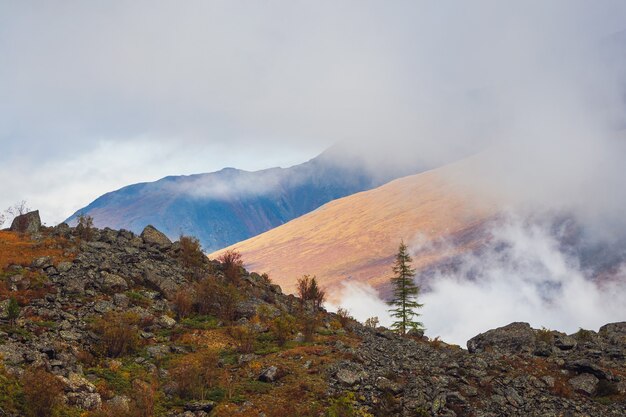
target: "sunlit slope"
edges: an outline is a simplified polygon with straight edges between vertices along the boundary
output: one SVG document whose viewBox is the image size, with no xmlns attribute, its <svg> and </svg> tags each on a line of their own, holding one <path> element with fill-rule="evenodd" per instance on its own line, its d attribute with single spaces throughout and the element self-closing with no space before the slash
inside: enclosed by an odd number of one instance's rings
<svg viewBox="0 0 626 417">
<path fill-rule="evenodd" d="M 450 238 L 458 243 L 451 249 L 435 252 L 415 260 L 414 266 L 421 270 L 469 249 L 479 243 L 481 225 L 494 214 L 494 207 L 469 196 L 451 181 L 451 177 L 463 171 L 465 164 L 455 164 L 420 174 L 401 178 L 375 189 L 333 201 L 308 214 L 260 235 L 231 246 L 241 252 L 248 268 L 255 271 L 265 272 L 286 291 L 292 292 L 295 280 L 304 274 L 315 274 L 322 284 L 330 288 L 346 280 L 354 280 L 368 283 L 378 288 L 384 288 L 390 274 L 394 255 L 402 239 L 410 245 L 420 240 L 420 235 L 431 238 Z M 221 250 L 208 256 L 217 257 Z"/>
</svg>

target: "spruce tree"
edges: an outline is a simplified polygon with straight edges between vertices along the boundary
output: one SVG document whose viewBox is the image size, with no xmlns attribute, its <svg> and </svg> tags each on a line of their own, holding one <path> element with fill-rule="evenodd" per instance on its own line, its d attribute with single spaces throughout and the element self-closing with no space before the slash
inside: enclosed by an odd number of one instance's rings
<svg viewBox="0 0 626 417">
<path fill-rule="evenodd" d="M 409 330 L 414 329 L 418 330 L 423 329 L 423 324 L 417 320 L 419 314 L 415 311 L 424 305 L 417 302 L 420 288 L 414 283 L 415 269 L 411 268 L 412 259 L 408 253 L 407 246 L 401 241 L 393 269 L 394 275 L 390 280 L 393 287 L 393 299 L 387 303 L 391 306 L 389 311 L 395 320 L 391 327 L 403 335 Z"/>
</svg>

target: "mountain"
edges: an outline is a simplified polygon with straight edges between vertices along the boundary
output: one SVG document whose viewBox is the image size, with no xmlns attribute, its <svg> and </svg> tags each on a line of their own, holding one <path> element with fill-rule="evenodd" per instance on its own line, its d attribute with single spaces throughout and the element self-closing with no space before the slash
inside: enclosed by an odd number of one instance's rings
<svg viewBox="0 0 626 417">
<path fill-rule="evenodd" d="M 173 239 L 181 234 L 192 235 L 199 239 L 205 251 L 210 252 L 259 234 L 309 212 L 334 199 L 372 188 L 404 175 L 419 171 L 418 164 L 410 168 L 394 167 L 385 170 L 374 169 L 352 150 L 338 147 L 334 147 L 308 162 L 288 168 L 275 168 L 252 172 L 229 168 L 213 173 L 184 176 L 170 176 L 154 182 L 134 184 L 106 194 L 79 210 L 65 221 L 74 225 L 78 215 L 82 214 L 93 217 L 95 226 L 129 230 L 138 233 L 147 225 L 152 224 Z"/>
<path fill-rule="evenodd" d="M 33 227 L 31 234 L 0 230 L 0 355 L 0 407 L 2 416 L 83 416 L 87 417 L 332 416 L 392 417 L 407 416 L 623 416 L 626 411 L 626 322 L 605 324 L 597 331 L 582 329 L 570 335 L 517 322 L 481 333 L 467 342 L 467 350 L 417 333 L 401 336 L 382 327 L 364 326 L 347 316 L 314 309 L 295 297 L 286 295 L 263 276 L 208 259 L 188 242 L 172 242 L 151 226 L 138 235 L 126 230 L 71 228 L 63 224 L 53 228 Z"/>
<path fill-rule="evenodd" d="M 430 240 L 443 239 L 453 241 L 454 245 L 415 259 L 414 266 L 422 270 L 473 249 L 483 241 L 485 224 L 493 219 L 497 212 L 495 204 L 481 201 L 450 181 L 450 176 L 467 169 L 467 162 L 457 163 L 392 181 L 375 189 L 359 193 L 333 201 L 316 210 L 279 227 L 224 249 L 235 249 L 242 254 L 247 266 L 255 270 L 267 272 L 272 279 L 288 291 L 293 291 L 296 278 L 306 274 L 315 274 L 323 285 L 331 287 L 353 280 L 365 282 L 381 290 L 387 283 L 395 253 L 401 240 L 410 244 L 424 237 Z M 216 258 L 224 250 L 208 255 Z"/>
</svg>

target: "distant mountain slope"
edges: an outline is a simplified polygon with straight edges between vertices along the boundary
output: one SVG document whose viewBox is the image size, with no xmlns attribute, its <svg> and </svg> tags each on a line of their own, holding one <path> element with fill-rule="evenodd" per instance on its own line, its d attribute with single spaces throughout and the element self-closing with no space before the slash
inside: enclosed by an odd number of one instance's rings
<svg viewBox="0 0 626 417">
<path fill-rule="evenodd" d="M 206 251 L 213 251 L 264 232 L 309 212 L 332 200 L 375 187 L 396 178 L 419 170 L 398 168 L 380 172 L 369 168 L 358 157 L 350 156 L 344 149 L 332 148 L 319 156 L 305 163 L 285 169 L 275 168 L 252 172 L 229 168 L 214 173 L 184 176 L 170 176 L 154 182 L 136 184 L 105 194 L 72 215 L 66 222 L 74 223 L 79 212 L 93 217 L 96 226 L 140 232 L 146 225 L 152 224 L 172 238 L 176 238 L 182 233 L 197 236 Z"/>
<path fill-rule="evenodd" d="M 447 180 L 447 176 L 455 169 L 462 169 L 463 162 L 395 180 L 377 188 L 333 201 L 315 211 L 265 233 L 231 246 L 242 253 L 247 266 L 255 270 L 268 272 L 272 279 L 288 291 L 293 291 L 296 278 L 306 274 L 316 274 L 323 285 L 330 287 L 352 280 L 368 283 L 380 289 L 388 282 L 394 255 L 401 240 L 411 243 L 419 239 L 420 234 L 432 239 L 444 239 L 455 242 L 454 247 L 439 249 L 415 260 L 415 266 L 422 270 L 451 258 L 465 251 L 472 250 L 483 241 L 484 223 L 493 218 L 496 213 L 495 206 L 480 202 Z M 216 252 L 209 257 L 217 256 L 220 252 Z"/>
</svg>

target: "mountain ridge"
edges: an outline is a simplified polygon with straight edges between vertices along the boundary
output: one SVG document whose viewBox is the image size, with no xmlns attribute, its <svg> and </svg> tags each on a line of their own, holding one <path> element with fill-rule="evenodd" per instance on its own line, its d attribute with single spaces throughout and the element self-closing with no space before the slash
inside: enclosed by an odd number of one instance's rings
<svg viewBox="0 0 626 417">
<path fill-rule="evenodd" d="M 78 215 L 82 214 L 93 217 L 95 226 L 130 230 L 138 234 L 147 224 L 153 224 L 171 238 L 184 234 L 199 238 L 205 250 L 211 252 L 268 230 L 309 212 L 334 199 L 372 188 L 398 177 L 421 169 L 414 167 L 394 167 L 390 169 L 378 170 L 371 167 L 361 157 L 348 154 L 346 150 L 335 147 L 304 163 L 287 168 L 274 167 L 258 171 L 247 171 L 234 168 L 224 168 L 216 172 L 181 176 L 168 176 L 156 181 L 133 184 L 102 195 L 85 207 L 78 210 L 66 220 L 70 224 L 75 224 Z"/>
</svg>

